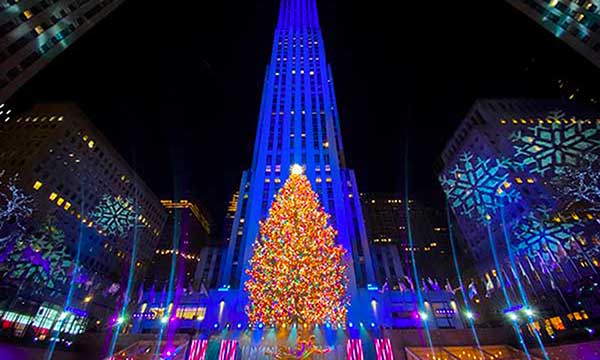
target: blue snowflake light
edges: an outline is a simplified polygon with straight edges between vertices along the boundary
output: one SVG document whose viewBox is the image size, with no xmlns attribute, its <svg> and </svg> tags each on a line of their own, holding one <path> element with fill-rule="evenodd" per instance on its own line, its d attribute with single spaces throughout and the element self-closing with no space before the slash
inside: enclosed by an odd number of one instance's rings
<svg viewBox="0 0 600 360">
<path fill-rule="evenodd" d="M 440 177 L 441 184 L 451 206 L 458 215 L 487 220 L 497 211 L 502 202 L 507 203 L 514 202 L 519 198 L 519 194 L 508 180 L 509 176 L 509 161 L 479 157 L 475 158 L 469 151 L 460 155 L 458 163 L 447 173 Z"/>
<path fill-rule="evenodd" d="M 555 254 L 560 254 L 561 250 L 561 246 L 567 244 L 573 235 L 574 225 L 566 223 L 558 223 L 550 220 L 550 210 L 545 208 L 539 208 L 530 212 L 527 216 L 523 216 L 512 228 L 512 232 L 514 236 L 513 246 L 518 254 L 525 254 L 531 257 L 535 256 L 539 252 L 546 249 L 550 250 Z"/>
<path fill-rule="evenodd" d="M 130 199 L 125 199 L 119 196 L 115 197 L 107 194 L 105 194 L 100 202 L 92 213 L 91 218 L 97 225 L 101 227 L 104 232 L 109 235 L 123 236 L 134 226 L 135 220 L 135 215 L 133 205 L 133 201 Z"/>
<path fill-rule="evenodd" d="M 68 280 L 73 263 L 65 244 L 65 237 L 63 231 L 55 226 L 55 218 L 49 217 L 43 225 L 36 231 L 22 241 L 18 241 L 10 248 L 10 252 L 3 263 L 0 266 L 0 272 L 6 278 L 19 283 L 26 281 L 32 284 L 41 284 L 50 289 L 66 284 Z"/>
<path fill-rule="evenodd" d="M 515 152 L 514 161 L 527 167 L 530 172 L 544 177 L 549 171 L 552 176 L 558 166 L 576 166 L 583 155 L 600 148 L 600 137 L 599 124 L 589 125 L 579 121 L 562 119 L 564 115 L 559 112 L 553 112 L 545 122 L 528 128 L 515 131 L 510 137 Z"/>
</svg>

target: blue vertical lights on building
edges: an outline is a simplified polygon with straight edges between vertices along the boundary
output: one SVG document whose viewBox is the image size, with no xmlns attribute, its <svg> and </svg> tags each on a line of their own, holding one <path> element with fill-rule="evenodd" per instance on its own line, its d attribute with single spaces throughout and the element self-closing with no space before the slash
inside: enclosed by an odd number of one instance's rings
<svg viewBox="0 0 600 360">
<path fill-rule="evenodd" d="M 242 314 L 245 296 L 238 300 L 232 293 L 240 292 L 247 277 L 245 271 L 252 253 L 252 244 L 257 237 L 260 220 L 266 218 L 274 196 L 289 176 L 290 167 L 295 163 L 302 166 L 326 211 L 332 215 L 332 224 L 339 234 L 337 240 L 348 252 L 350 287 L 349 291 L 352 296 L 376 287 L 375 278 L 362 215 L 354 172 L 346 167 L 331 70 L 327 63 L 315 0 L 282 0 L 273 45 L 271 58 L 266 73 L 252 164 L 251 168 L 243 173 L 237 210 L 220 280 L 218 293 L 234 300 L 236 304 L 226 304 L 226 313 Z M 229 321 L 236 321 L 237 315 Z"/>
</svg>

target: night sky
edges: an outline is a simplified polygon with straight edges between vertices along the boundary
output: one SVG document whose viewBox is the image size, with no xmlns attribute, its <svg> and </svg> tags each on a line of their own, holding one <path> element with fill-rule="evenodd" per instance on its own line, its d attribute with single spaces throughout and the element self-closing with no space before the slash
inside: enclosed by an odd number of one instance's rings
<svg viewBox="0 0 600 360">
<path fill-rule="evenodd" d="M 172 197 L 174 168 L 187 196 L 191 194 L 207 208 L 219 227 L 228 198 L 238 185 L 242 171 L 250 166 L 265 67 L 270 58 L 271 43 L 278 11 L 279 0 L 190 2 L 159 6 L 138 0 L 129 0 L 62 54 L 17 93 L 9 103 L 22 109 L 37 101 L 72 101 L 78 104 L 161 198 Z M 598 83 L 600 71 L 548 32 L 501 0 L 436 2 L 398 2 L 399 8 L 392 8 L 389 1 L 358 2 L 322 0 L 318 3 L 329 63 L 332 64 L 346 155 L 350 167 L 356 170 L 360 190 L 364 192 L 397 192 L 402 189 L 404 149 L 408 144 L 411 197 L 439 207 L 441 195 L 432 167 L 444 145 L 475 99 L 482 97 L 563 97 L 578 88 L 577 98 L 587 100 L 600 94 Z M 558 89 L 558 79 L 569 80 L 568 89 Z"/>
</svg>

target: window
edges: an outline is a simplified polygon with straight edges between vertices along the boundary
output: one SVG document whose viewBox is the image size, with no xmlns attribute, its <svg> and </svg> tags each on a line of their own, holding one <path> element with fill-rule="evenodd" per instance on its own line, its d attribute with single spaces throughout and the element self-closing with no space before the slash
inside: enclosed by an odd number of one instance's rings
<svg viewBox="0 0 600 360">
<path fill-rule="evenodd" d="M 43 185 L 42 182 L 38 181 L 36 181 L 33 186 L 33 187 L 35 190 L 39 190 L 42 186 Z"/>
</svg>

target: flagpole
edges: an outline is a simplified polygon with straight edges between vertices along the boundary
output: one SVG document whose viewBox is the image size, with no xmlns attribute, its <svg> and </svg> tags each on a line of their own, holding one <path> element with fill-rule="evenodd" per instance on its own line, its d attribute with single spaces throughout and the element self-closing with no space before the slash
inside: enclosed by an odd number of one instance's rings
<svg viewBox="0 0 600 360">
<path fill-rule="evenodd" d="M 562 244 L 562 243 L 559 242 L 559 245 L 562 250 L 566 255 L 568 261 L 574 269 L 577 275 L 578 279 L 581 279 L 582 277 L 581 272 L 580 272 L 578 267 L 577 266 L 574 262 L 571 256 L 566 250 Z"/>
<path fill-rule="evenodd" d="M 540 253 L 538 253 L 538 257 L 539 257 L 541 261 L 541 265 L 545 270 L 545 271 L 549 276 L 551 283 L 550 283 L 552 290 L 556 290 L 559 294 L 568 312 L 571 312 L 571 309 L 562 292 L 558 286 L 557 287 L 556 282 L 552 273 L 547 267 L 543 258 Z"/>
<path fill-rule="evenodd" d="M 592 269 L 593 272 L 597 275 L 598 273 L 595 268 L 595 267 L 591 261 L 590 260 L 585 251 L 576 239 L 572 240 L 576 243 L 577 247 L 582 254 L 588 264 Z"/>
</svg>

